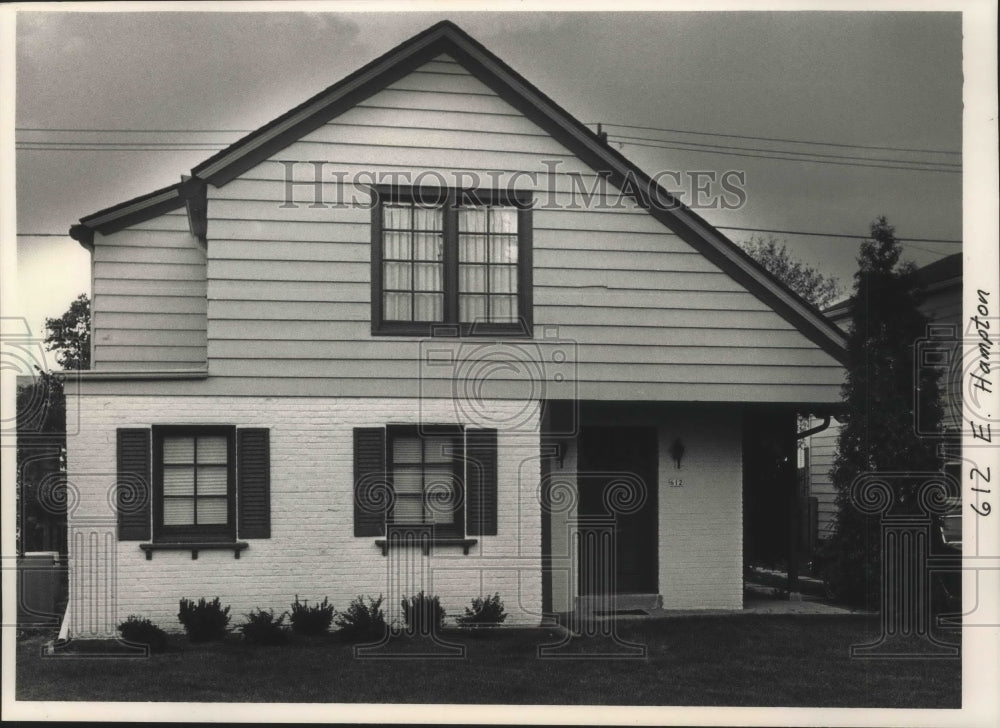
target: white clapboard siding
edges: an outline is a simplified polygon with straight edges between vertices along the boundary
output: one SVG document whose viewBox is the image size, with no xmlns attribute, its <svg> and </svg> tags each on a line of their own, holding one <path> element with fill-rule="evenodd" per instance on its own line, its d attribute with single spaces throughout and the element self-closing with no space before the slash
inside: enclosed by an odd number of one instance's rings
<svg viewBox="0 0 1000 728">
<path fill-rule="evenodd" d="M 260 391 L 289 394 L 309 392 L 326 380 L 329 391 L 358 396 L 374 390 L 365 380 L 378 380 L 379 391 L 413 395 L 423 382 L 452 379 L 455 368 L 422 366 L 419 338 L 371 336 L 370 197 L 364 184 L 393 172 L 438 173 L 450 184 L 459 173 L 478 175 L 482 186 L 502 186 L 520 171 L 515 188 L 532 191 L 538 204 L 532 215 L 535 340 L 523 356 L 548 358 L 555 349 L 571 352 L 571 374 L 580 392 L 599 399 L 680 397 L 693 400 L 836 401 L 843 372 L 836 362 L 756 297 L 612 187 L 598 187 L 595 172 L 454 62 L 442 61 L 426 65 L 218 188 L 209 187 L 208 350 L 212 379 L 203 386 L 220 393 L 242 381 Z M 465 363 L 496 360 L 499 349 L 472 341 L 456 355 Z M 496 396 L 521 395 L 524 381 L 494 379 Z M 323 162 L 321 184 L 317 189 L 314 161 Z M 436 177 L 424 176 L 422 183 L 434 187 Z"/>
<path fill-rule="evenodd" d="M 116 371 L 203 367 L 207 360 L 207 287 L 205 250 L 189 232 L 186 214 L 182 212 L 168 214 L 108 235 L 96 234 L 92 263 L 94 337 L 93 362 L 95 370 Z"/>
<path fill-rule="evenodd" d="M 842 369 L 830 356 L 614 187 L 600 185 L 594 171 L 453 60 L 442 55 L 219 187 L 208 186 L 207 260 L 188 234 L 184 212 L 165 215 L 99 241 L 108 253 L 95 259 L 95 321 L 100 331 L 95 350 L 108 367 L 125 368 L 123 362 L 166 368 L 208 359 L 212 377 L 186 390 L 220 394 L 383 396 L 451 395 L 457 366 L 481 367 L 515 351 L 529 363 L 545 362 L 541 383 L 498 372 L 486 396 L 731 401 L 837 401 Z M 533 193 L 537 205 L 532 214 L 534 339 L 497 346 L 489 341 L 443 342 L 454 348 L 455 366 L 428 366 L 418 337 L 376 337 L 371 334 L 371 209 L 367 183 L 391 181 L 393 173 L 424 174 L 422 185 L 468 183 L 472 174 L 480 187 L 512 187 Z M 313 162 L 322 162 L 319 186 Z M 164 393 L 176 385 L 157 383 Z M 545 368 L 557 359 L 559 372 Z"/>
<path fill-rule="evenodd" d="M 831 471 L 836 455 L 840 424 L 836 419 L 831 419 L 831 424 L 827 429 L 809 437 L 809 473 L 810 495 L 817 497 L 817 533 L 820 538 L 829 538 L 834 527 L 837 509 L 835 501 L 836 491 L 831 478 Z M 809 426 L 816 426 L 820 421 L 813 420 Z"/>
</svg>

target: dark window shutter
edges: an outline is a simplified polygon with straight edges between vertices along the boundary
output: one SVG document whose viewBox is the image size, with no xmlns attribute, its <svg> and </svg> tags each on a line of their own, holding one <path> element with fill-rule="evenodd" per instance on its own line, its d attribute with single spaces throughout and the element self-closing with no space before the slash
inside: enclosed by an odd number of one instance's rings
<svg viewBox="0 0 1000 728">
<path fill-rule="evenodd" d="M 493 429 L 468 429 L 466 433 L 467 507 L 467 535 L 497 535 L 497 431 Z"/>
<path fill-rule="evenodd" d="M 237 534 L 239 538 L 270 538 L 270 477 L 269 430 L 265 428 L 237 429 Z"/>
<path fill-rule="evenodd" d="M 151 537 L 151 502 L 152 498 L 151 479 L 151 430 L 143 428 L 122 428 L 117 430 L 117 479 L 116 486 L 117 524 L 118 539 L 122 541 L 148 541 Z"/>
<path fill-rule="evenodd" d="M 386 509 L 390 496 L 386 470 L 385 448 L 386 436 L 384 428 L 354 428 L 354 536 L 385 536 L 385 525 Z"/>
</svg>

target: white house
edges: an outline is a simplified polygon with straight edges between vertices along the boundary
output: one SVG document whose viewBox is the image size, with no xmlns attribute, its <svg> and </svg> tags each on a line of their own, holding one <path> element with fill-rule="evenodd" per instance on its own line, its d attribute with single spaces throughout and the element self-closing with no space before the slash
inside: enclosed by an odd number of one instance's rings
<svg viewBox="0 0 1000 728">
<path fill-rule="evenodd" d="M 500 592 L 513 623 L 537 624 L 544 613 L 571 610 L 583 594 L 674 608 L 742 608 L 743 495 L 777 489 L 794 497 L 794 465 L 776 480 L 758 463 L 767 447 L 794 454 L 795 411 L 816 411 L 839 401 L 843 333 L 514 70 L 453 24 L 444 21 L 428 29 L 197 166 L 179 183 L 87 216 L 71 232 L 92 253 L 93 369 L 82 376 L 79 407 L 70 407 L 69 472 L 79 499 L 69 516 L 70 620 L 74 634 L 105 633 L 133 612 L 175 630 L 178 599 L 219 596 L 237 615 L 256 607 L 284 610 L 294 597 L 329 599 L 340 609 L 356 594 L 388 595 L 387 606 L 420 589 L 439 595 L 449 614 L 460 614 L 472 597 Z"/>
</svg>

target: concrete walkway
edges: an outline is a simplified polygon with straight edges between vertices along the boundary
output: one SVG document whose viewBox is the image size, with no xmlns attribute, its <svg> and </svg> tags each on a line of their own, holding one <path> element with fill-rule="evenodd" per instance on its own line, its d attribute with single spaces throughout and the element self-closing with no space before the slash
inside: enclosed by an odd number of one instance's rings
<svg viewBox="0 0 1000 728">
<path fill-rule="evenodd" d="M 744 592 L 744 606 L 743 613 L 762 614 L 801 614 L 805 615 L 818 614 L 830 615 L 835 614 L 870 614 L 862 610 L 856 610 L 833 604 L 822 598 L 814 595 L 802 594 L 793 599 L 783 599 L 773 595 L 773 587 L 747 583 Z"/>
</svg>

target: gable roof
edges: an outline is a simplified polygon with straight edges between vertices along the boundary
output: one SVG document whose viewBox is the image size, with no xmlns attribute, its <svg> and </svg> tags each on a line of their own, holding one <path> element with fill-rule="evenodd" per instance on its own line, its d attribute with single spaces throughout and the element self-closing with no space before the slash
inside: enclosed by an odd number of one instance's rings
<svg viewBox="0 0 1000 728">
<path fill-rule="evenodd" d="M 441 21 L 413 37 L 193 168 L 192 179 L 84 217 L 70 234 L 86 246 L 94 231 L 109 232 L 179 207 L 187 201 L 193 230 L 204 236 L 204 183 L 219 187 L 442 53 L 449 55 L 511 105 L 544 129 L 595 171 L 607 175 L 608 181 L 634 198 L 650 214 L 765 303 L 836 360 L 845 362 L 846 335 L 819 311 L 763 268 L 740 248 L 677 199 L 599 137 L 451 21 Z M 197 202 L 199 187 L 202 200 Z"/>
</svg>

